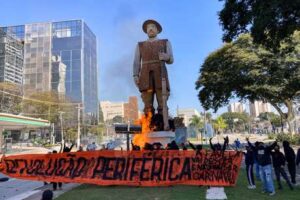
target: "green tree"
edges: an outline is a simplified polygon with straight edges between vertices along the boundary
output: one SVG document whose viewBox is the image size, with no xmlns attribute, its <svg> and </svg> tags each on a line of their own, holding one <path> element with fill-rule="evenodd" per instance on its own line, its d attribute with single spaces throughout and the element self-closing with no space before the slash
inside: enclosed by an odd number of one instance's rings
<svg viewBox="0 0 300 200">
<path fill-rule="evenodd" d="M 67 128 L 65 132 L 65 136 L 64 137 L 70 142 L 71 142 L 75 143 L 77 139 L 77 136 L 78 132 L 77 127 L 71 127 Z"/>
<path fill-rule="evenodd" d="M 122 123 L 124 121 L 122 116 L 116 115 L 118 116 L 113 117 L 112 122 L 113 123 Z"/>
<path fill-rule="evenodd" d="M 254 42 L 258 44 L 263 44 L 267 47 L 276 51 L 280 47 L 280 43 L 283 39 L 287 38 L 293 34 L 295 30 L 300 30 L 300 4 L 299 0 L 229 0 L 225 0 L 224 7 L 219 13 L 219 18 L 224 30 L 223 39 L 224 41 L 229 42 L 238 37 L 242 33 L 250 32 L 252 37 L 254 38 Z"/>
<path fill-rule="evenodd" d="M 23 115 L 29 116 L 31 117 L 40 118 L 48 120 L 52 123 L 59 123 L 59 111 L 64 112 L 63 116 L 64 126 L 71 127 L 77 124 L 77 111 L 76 106 L 78 105 L 73 103 L 65 97 L 60 95 L 57 92 L 52 91 L 48 92 L 38 92 L 34 93 L 28 97 L 24 98 L 22 103 Z"/>
<path fill-rule="evenodd" d="M 196 131 L 197 135 L 199 135 L 200 129 L 204 128 L 204 122 L 201 117 L 197 116 L 198 115 L 193 115 L 191 119 L 190 120 L 189 126 L 194 127 Z"/>
<path fill-rule="evenodd" d="M 90 126 L 88 132 L 96 136 L 97 136 L 97 137 L 99 140 L 100 142 L 103 138 L 103 134 L 105 130 L 105 125 L 102 123 L 95 126 Z"/>
<path fill-rule="evenodd" d="M 247 99 L 251 101 L 258 100 L 271 103 L 285 121 L 289 123 L 294 118 L 293 107 L 293 101 L 300 93 L 300 57 L 300 32 L 295 32 L 292 39 L 281 44 L 284 47 L 277 53 L 268 50 L 260 45 L 255 45 L 248 34 L 240 36 L 235 42 L 225 44 L 223 47 L 210 54 L 206 59 L 200 70 L 200 75 L 196 83 L 196 88 L 199 92 L 198 97 L 205 109 L 214 109 L 215 111 L 219 108 L 228 104 L 230 99 L 237 98 L 243 100 Z M 294 46 L 293 50 L 288 52 L 283 49 L 289 46 Z"/>
<path fill-rule="evenodd" d="M 205 114 L 203 113 L 200 114 L 203 116 L 203 119 L 205 115 L 207 122 L 208 123 L 210 123 L 212 120 L 212 114 L 209 112 L 205 112 Z"/>
<path fill-rule="evenodd" d="M 258 117 L 261 121 L 270 121 L 272 125 L 275 125 L 273 126 L 277 127 L 281 126 L 281 120 L 280 116 L 272 112 L 263 112 L 265 113 L 260 113 Z"/>
<path fill-rule="evenodd" d="M 22 90 L 21 86 L 11 83 L 7 82 L 3 82 L 1 83 L 0 84 L 0 112 L 15 114 L 19 114 L 21 111 L 22 94 Z"/>
<path fill-rule="evenodd" d="M 100 105 L 99 106 L 99 123 L 104 123 L 104 117 L 102 109 Z"/>
<path fill-rule="evenodd" d="M 223 116 L 218 116 L 220 117 L 217 117 L 213 124 L 214 129 L 221 132 L 227 127 L 226 121 L 221 117 Z"/>
<path fill-rule="evenodd" d="M 246 129 L 250 127 L 249 126 L 250 118 L 248 114 L 244 112 L 243 113 L 235 112 L 226 112 L 221 115 L 224 120 L 225 120 L 229 127 L 232 132 L 234 128 L 235 129 L 239 131 L 243 131 L 248 130 Z"/>
</svg>

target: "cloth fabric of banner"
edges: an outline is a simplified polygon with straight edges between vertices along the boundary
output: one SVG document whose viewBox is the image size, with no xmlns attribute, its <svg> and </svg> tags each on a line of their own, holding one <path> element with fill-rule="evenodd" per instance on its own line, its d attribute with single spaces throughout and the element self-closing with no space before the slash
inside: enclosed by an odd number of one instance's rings
<svg viewBox="0 0 300 200">
<path fill-rule="evenodd" d="M 232 186 L 236 183 L 242 159 L 242 152 L 236 151 L 215 152 L 203 150 L 201 151 L 162 150 L 158 151 L 119 151 L 101 150 L 97 151 L 50 154 L 32 154 L 3 157 L 0 166 L 0 171 L 5 174 L 11 177 L 23 179 L 56 182 L 70 182 L 85 183 L 103 185 L 120 185 L 143 186 L 161 186 L 181 184 L 188 185 Z"/>
</svg>

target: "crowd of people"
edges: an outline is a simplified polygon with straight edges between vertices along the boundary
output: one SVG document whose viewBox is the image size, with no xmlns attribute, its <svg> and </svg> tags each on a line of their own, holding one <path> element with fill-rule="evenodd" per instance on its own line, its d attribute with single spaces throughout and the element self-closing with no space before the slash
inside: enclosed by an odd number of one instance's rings
<svg viewBox="0 0 300 200">
<path fill-rule="evenodd" d="M 283 153 L 280 151 L 280 147 L 277 141 L 276 141 L 269 145 L 262 142 L 257 141 L 253 144 L 246 138 L 247 143 L 245 152 L 244 153 L 248 184 L 248 189 L 256 189 L 256 181 L 262 181 L 263 192 L 271 195 L 275 195 L 275 190 L 272 173 L 274 171 L 279 190 L 283 189 L 281 179 L 283 178 L 287 184 L 290 190 L 293 190 L 296 184 L 296 165 L 300 165 L 300 147 L 297 152 L 297 156 L 288 141 L 282 141 Z M 203 147 L 201 144 L 194 144 L 189 141 L 185 143 L 178 144 L 174 141 L 172 141 L 165 146 L 158 142 L 151 144 L 146 142 L 143 148 L 139 146 L 135 145 L 131 142 L 132 147 L 132 151 L 148 150 L 152 151 L 159 150 L 185 150 L 192 149 L 196 151 L 201 151 Z M 224 151 L 229 148 L 229 138 L 225 136 L 223 144 L 218 143 L 212 144 L 212 138 L 209 139 L 210 147 L 212 151 Z M 63 144 L 59 152 L 71 152 L 74 145 L 69 146 L 65 144 Z M 97 149 L 97 146 L 94 142 L 86 146 L 86 151 L 93 151 Z M 58 182 L 59 183 L 52 182 L 54 192 L 57 188 L 62 189 L 62 183 Z M 52 191 L 47 191 L 43 200 L 47 200 L 53 196 Z M 239 140 L 235 140 L 234 143 L 236 147 L 238 151 L 241 144 Z M 83 146 L 79 146 L 78 152 L 83 151 Z M 104 145 L 101 150 L 108 149 Z M 287 166 L 288 174 L 286 171 L 285 166 L 287 162 Z M 52 153 L 59 153 L 55 149 Z"/>
<path fill-rule="evenodd" d="M 296 183 L 296 165 L 299 165 L 300 161 L 300 147 L 297 153 L 297 158 L 293 149 L 290 145 L 288 141 L 283 141 L 282 144 L 284 154 L 280 151 L 280 147 L 277 141 L 276 141 L 269 145 L 262 142 L 256 141 L 253 145 L 247 137 L 247 143 L 245 155 L 245 162 L 249 189 L 255 189 L 256 187 L 254 176 L 254 167 L 255 169 L 256 181 L 262 181 L 263 193 L 268 193 L 270 196 L 275 195 L 275 189 L 273 181 L 273 175 L 272 164 L 274 170 L 278 187 L 278 190 L 282 190 L 283 188 L 281 181 L 281 177 L 285 180 L 290 190 L 293 190 Z M 287 167 L 290 178 L 288 175 L 285 168 L 287 162 Z"/>
</svg>

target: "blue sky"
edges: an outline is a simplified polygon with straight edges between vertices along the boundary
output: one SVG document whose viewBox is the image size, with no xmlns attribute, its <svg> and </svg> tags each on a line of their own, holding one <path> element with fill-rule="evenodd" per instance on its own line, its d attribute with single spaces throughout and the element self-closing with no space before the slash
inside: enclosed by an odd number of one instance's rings
<svg viewBox="0 0 300 200">
<path fill-rule="evenodd" d="M 99 100 L 123 101 L 127 101 L 127 97 L 131 95 L 140 95 L 132 80 L 132 65 L 135 46 L 137 42 L 147 39 L 141 28 L 143 21 L 150 18 L 155 19 L 161 23 L 163 31 L 158 37 L 169 39 L 172 45 L 175 62 L 167 67 L 171 86 L 171 94 L 168 103 L 171 113 L 175 113 L 177 106 L 180 108 L 195 108 L 201 111 L 203 110 L 197 98 L 197 92 L 195 89 L 195 82 L 198 76 L 199 69 L 205 58 L 209 53 L 219 48 L 222 44 L 222 30 L 219 24 L 217 12 L 221 9 L 223 3 L 217 0 L 204 1 L 202 0 L 188 0 L 184 1 L 166 0 L 46 0 L 13 0 L 7 1 L 2 0 L 0 4 L 1 6 L 0 19 L 0 26 L 14 25 L 37 22 L 50 21 L 59 21 L 71 19 L 83 19 L 97 36 L 98 42 L 99 88 Z M 219 112 L 227 110 L 223 108 Z"/>
</svg>

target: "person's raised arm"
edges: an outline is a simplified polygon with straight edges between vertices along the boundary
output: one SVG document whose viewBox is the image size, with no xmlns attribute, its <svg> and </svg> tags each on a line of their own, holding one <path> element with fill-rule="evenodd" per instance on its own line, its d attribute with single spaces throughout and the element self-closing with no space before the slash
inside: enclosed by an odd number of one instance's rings
<svg viewBox="0 0 300 200">
<path fill-rule="evenodd" d="M 246 140 L 249 146 L 252 150 L 255 150 L 255 146 L 250 142 L 248 137 L 246 137 Z"/>
<path fill-rule="evenodd" d="M 189 144 L 193 150 L 196 150 L 196 148 L 189 140 L 188 142 Z"/>
<path fill-rule="evenodd" d="M 74 147 L 74 143 L 73 143 L 70 148 L 70 153 L 73 147 Z"/>
<path fill-rule="evenodd" d="M 65 144 L 61 143 L 61 147 L 60 148 L 59 153 L 63 153 L 62 152 L 64 148 L 64 145 Z"/>
<path fill-rule="evenodd" d="M 274 149 L 277 144 L 277 141 L 275 141 L 275 142 L 271 144 L 271 145 L 266 148 L 271 151 L 272 150 Z"/>
<path fill-rule="evenodd" d="M 212 143 L 212 138 L 209 139 L 210 146 L 213 151 L 215 151 L 215 149 Z"/>
<path fill-rule="evenodd" d="M 228 136 L 227 135 L 224 139 L 224 142 L 222 150 L 223 151 L 227 150 L 226 149 L 227 144 L 228 146 L 229 140 Z"/>
</svg>

